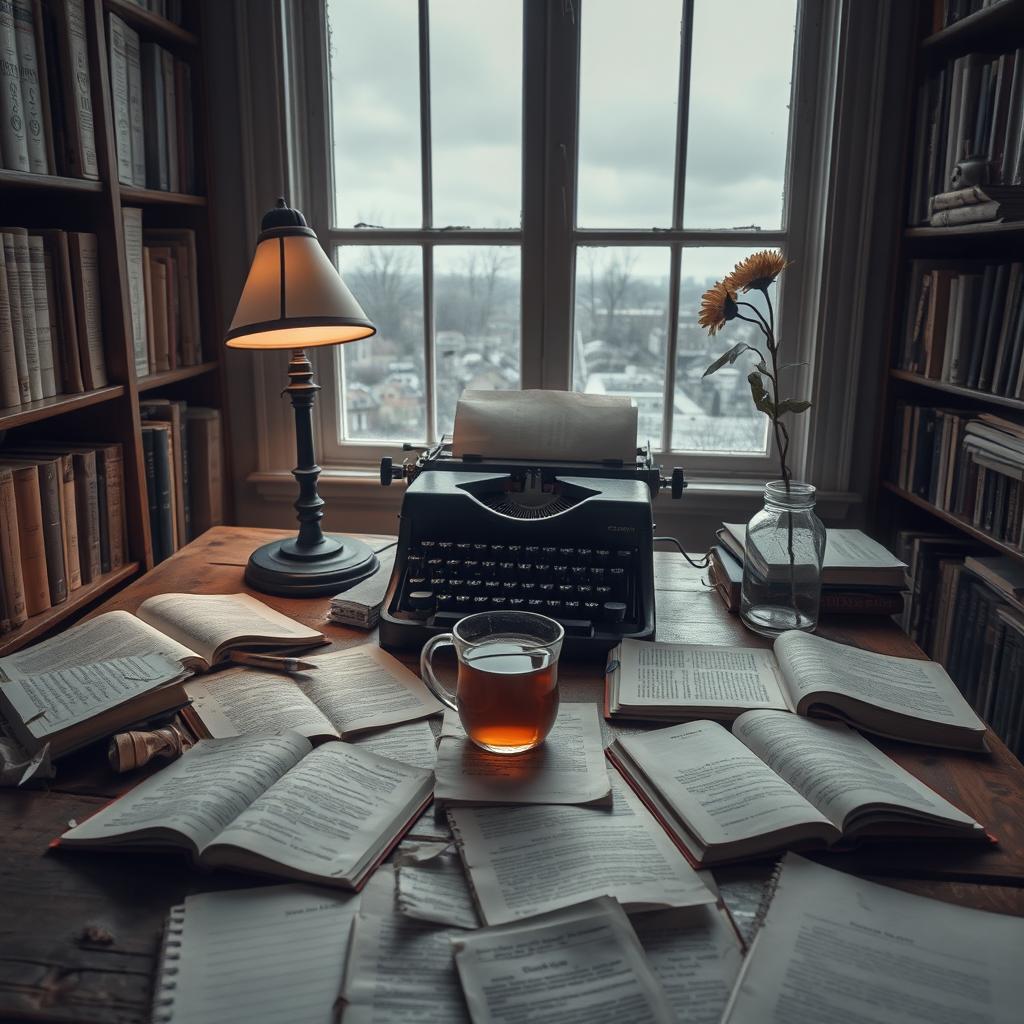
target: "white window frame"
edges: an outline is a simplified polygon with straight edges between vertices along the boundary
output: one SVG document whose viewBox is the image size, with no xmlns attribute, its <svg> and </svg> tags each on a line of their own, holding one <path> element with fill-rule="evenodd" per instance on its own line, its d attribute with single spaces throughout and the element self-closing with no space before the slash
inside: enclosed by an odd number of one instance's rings
<svg viewBox="0 0 1024 1024">
<path fill-rule="evenodd" d="M 876 288 L 888 286 L 883 266 L 898 231 L 899 199 L 883 171 L 892 163 L 893 133 L 886 127 L 908 101 L 909 70 L 898 61 L 913 28 L 887 0 L 803 0 L 798 21 L 790 157 L 790 182 L 806 181 L 801 217 L 790 211 L 788 255 L 798 262 L 786 272 L 784 344 L 808 362 L 800 387 L 815 403 L 808 414 L 799 418 L 790 457 L 795 471 L 817 485 L 820 509 L 838 522 L 852 514 L 864 496 L 851 490 L 863 474 L 863 423 L 872 417 L 874 340 L 885 327 Z M 328 113 L 323 98 L 328 75 L 325 46 L 326 24 L 323 0 L 272 0 L 253 9 L 243 0 L 232 0 L 238 22 L 240 116 L 243 129 L 242 165 L 268 169 L 267 183 L 242 181 L 247 207 L 261 210 L 284 189 L 328 246 L 328 213 L 331 197 Z M 244 493 L 253 501 L 292 502 L 294 447 L 288 410 L 279 395 L 283 370 L 270 358 L 254 360 L 252 406 L 254 469 L 247 474 Z M 331 353 L 313 353 L 323 383 L 321 443 L 326 442 L 321 492 L 345 498 L 351 515 L 397 509 L 401 488 L 373 489 L 379 455 L 403 456 L 396 446 L 361 446 L 341 460 L 330 448 L 337 421 L 332 396 Z M 771 457 L 752 464 L 690 453 L 661 460 L 685 466 L 692 486 L 678 513 L 738 514 L 750 508 L 773 465 Z M 535 313 L 523 321 L 523 386 L 552 386 L 569 383 L 568 357 L 543 344 L 546 324 Z M 274 111 L 264 89 L 256 99 L 244 69 L 254 56 L 265 70 L 273 58 L 279 105 Z M 255 236 L 259 217 L 253 212 L 250 224 L 227 226 Z M 752 244 L 764 245 L 770 236 L 759 232 Z"/>
</svg>

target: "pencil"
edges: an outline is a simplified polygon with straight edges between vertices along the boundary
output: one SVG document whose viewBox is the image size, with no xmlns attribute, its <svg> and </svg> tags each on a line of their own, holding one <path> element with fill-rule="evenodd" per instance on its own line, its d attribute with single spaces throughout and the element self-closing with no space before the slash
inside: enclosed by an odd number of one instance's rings
<svg viewBox="0 0 1024 1024">
<path fill-rule="evenodd" d="M 313 663 L 300 660 L 294 657 L 285 657 L 266 654 L 258 654 L 241 651 L 230 651 L 227 659 L 233 663 L 250 667 L 261 668 L 291 673 L 296 673 L 314 670 L 318 667 Z"/>
</svg>

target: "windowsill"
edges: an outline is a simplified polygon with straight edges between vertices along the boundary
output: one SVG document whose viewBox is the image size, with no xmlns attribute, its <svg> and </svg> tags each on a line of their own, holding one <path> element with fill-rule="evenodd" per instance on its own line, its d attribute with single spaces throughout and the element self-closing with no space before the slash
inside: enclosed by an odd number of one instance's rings
<svg viewBox="0 0 1024 1024">
<path fill-rule="evenodd" d="M 691 479 L 680 501 L 674 503 L 667 493 L 659 496 L 654 507 L 658 519 L 664 525 L 686 514 L 713 515 L 723 519 L 746 521 L 760 505 L 763 493 L 763 480 L 727 480 L 709 477 Z M 342 469 L 323 469 L 317 485 L 324 497 L 336 496 L 352 508 L 368 511 L 398 510 L 406 485 L 397 481 L 386 487 L 381 485 L 378 471 L 360 468 Z M 266 501 L 293 503 L 296 497 L 296 481 L 289 471 L 253 472 L 246 479 Z M 825 520 L 844 523 L 862 502 L 861 496 L 851 492 L 818 492 L 817 511 Z"/>
</svg>

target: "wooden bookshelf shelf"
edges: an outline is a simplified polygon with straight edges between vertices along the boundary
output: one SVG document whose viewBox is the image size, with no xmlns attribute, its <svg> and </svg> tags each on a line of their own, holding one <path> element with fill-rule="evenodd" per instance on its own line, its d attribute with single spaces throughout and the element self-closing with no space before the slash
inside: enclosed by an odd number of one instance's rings
<svg viewBox="0 0 1024 1024">
<path fill-rule="evenodd" d="M 890 375 L 893 379 L 907 382 L 918 386 L 925 387 L 948 394 L 954 395 L 982 403 L 996 405 L 1018 411 L 1024 412 L 1024 400 L 1011 397 L 996 395 L 928 378 L 915 373 L 898 369 L 890 369 Z"/>
<path fill-rule="evenodd" d="M 908 227 L 905 231 L 905 237 L 911 240 L 953 238 L 1004 236 L 1018 236 L 1024 240 L 1024 222 L 1009 222 L 1007 223 L 989 223 L 967 224 L 944 227 L 932 227 L 928 226 Z"/>
<path fill-rule="evenodd" d="M 76 395 L 61 395 L 36 401 L 14 408 L 0 409 L 0 430 L 6 430 L 36 422 L 122 397 L 125 393 L 125 388 L 121 385 L 111 385 L 102 388 Z"/>
<path fill-rule="evenodd" d="M 122 202 L 131 205 L 155 205 L 204 207 L 208 204 L 206 196 L 151 189 L 139 188 L 121 185 L 119 190 Z"/>
<path fill-rule="evenodd" d="M 34 173 L 12 170 L 0 169 L 0 185 L 5 191 L 14 190 L 40 190 L 49 192 L 78 193 L 102 193 L 104 186 L 103 181 Z"/>
<path fill-rule="evenodd" d="M 978 43 L 990 45 L 993 34 L 1007 32 L 1024 33 L 1024 0 L 1000 0 L 990 6 L 980 10 L 925 38 L 922 42 L 922 47 L 929 55 L 962 49 Z"/>
<path fill-rule="evenodd" d="M 66 601 L 30 618 L 15 630 L 0 636 L 0 656 L 5 656 L 44 634 L 69 616 L 108 594 L 122 583 L 126 582 L 139 572 L 140 566 L 138 562 L 131 562 L 119 569 L 108 573 L 70 593 Z"/>
<path fill-rule="evenodd" d="M 131 2 L 131 0 L 105 0 L 105 7 L 119 16 L 138 31 L 156 41 L 164 42 L 193 47 L 198 46 L 199 42 L 197 36 L 173 22 Z"/>
<path fill-rule="evenodd" d="M 941 509 L 930 502 L 888 481 L 882 481 L 882 487 L 899 498 L 928 512 L 935 517 L 957 528 L 969 536 L 987 545 L 997 552 L 1024 564 L 1024 552 L 995 538 L 974 526 L 971 522 L 960 516 Z"/>
<path fill-rule="evenodd" d="M 155 373 L 138 379 L 138 392 L 146 392 L 170 384 L 190 379 L 214 372 L 219 369 L 219 364 L 215 361 L 209 361 L 194 366 L 182 367 L 172 370 Z"/>
</svg>

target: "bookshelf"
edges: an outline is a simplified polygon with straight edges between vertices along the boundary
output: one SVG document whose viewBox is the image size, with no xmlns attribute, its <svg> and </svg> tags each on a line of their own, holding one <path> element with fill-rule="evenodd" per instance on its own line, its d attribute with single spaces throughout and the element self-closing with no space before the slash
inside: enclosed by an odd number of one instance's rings
<svg viewBox="0 0 1024 1024">
<path fill-rule="evenodd" d="M 221 477 L 228 478 L 220 309 L 214 291 L 206 139 L 208 131 L 203 94 L 201 0 L 184 0 L 182 26 L 127 0 L 84 0 L 90 89 L 99 172 L 99 180 L 0 169 L 0 195 L 4 224 L 34 229 L 54 228 L 95 234 L 98 245 L 103 346 L 108 385 L 77 394 L 65 394 L 0 409 L 0 452 L 38 441 L 120 443 L 123 449 L 124 515 L 127 531 L 126 563 L 69 592 L 67 600 L 28 618 L 27 622 L 0 637 L 0 657 L 77 618 L 155 564 L 141 425 L 140 400 L 156 398 L 184 399 L 190 405 L 221 409 Z M 124 185 L 119 181 L 110 68 L 109 14 L 115 14 L 139 34 L 141 43 L 155 42 L 189 65 L 197 195 Z M 197 310 L 202 362 L 136 377 L 132 321 L 122 208 L 140 207 L 144 230 L 190 228 L 194 233 L 198 287 Z"/>
<path fill-rule="evenodd" d="M 875 486 L 871 499 L 876 533 L 891 543 L 900 530 L 943 530 L 972 539 L 993 555 L 1002 555 L 1024 566 L 1024 550 L 975 526 L 967 517 L 938 505 L 893 479 L 893 458 L 899 458 L 901 437 L 900 410 L 902 404 L 972 416 L 987 413 L 1024 425 L 1024 398 L 1012 393 L 996 393 L 900 366 L 901 347 L 905 345 L 912 262 L 921 261 L 975 264 L 1019 262 L 1024 240 L 1024 222 L 962 224 L 939 227 L 910 223 L 905 222 L 894 237 L 895 256 L 884 375 L 880 385 L 880 418 L 876 433 Z M 913 59 L 918 84 L 958 58 L 977 52 L 997 57 L 1024 47 L 1024 0 L 999 0 L 942 28 L 935 28 L 944 7 L 943 0 L 919 0 L 919 45 Z M 906 201 L 904 211 L 913 210 L 912 195 L 921 152 L 914 138 L 924 94 L 920 91 L 907 119 L 907 142 L 901 162 Z"/>
</svg>

